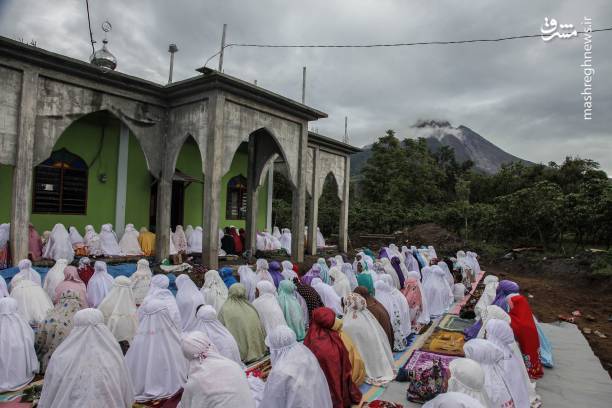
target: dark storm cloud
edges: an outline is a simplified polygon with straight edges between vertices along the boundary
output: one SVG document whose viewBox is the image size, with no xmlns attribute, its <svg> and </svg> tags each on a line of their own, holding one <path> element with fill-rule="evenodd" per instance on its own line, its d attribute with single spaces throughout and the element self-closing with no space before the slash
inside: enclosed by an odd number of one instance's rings
<svg viewBox="0 0 612 408">
<path fill-rule="evenodd" d="M 308 66 L 307 103 L 329 113 L 330 118 L 311 124 L 320 132 L 339 138 L 343 135 L 344 116 L 348 114 L 351 143 L 358 145 L 370 143 L 391 127 L 402 137 L 411 136 L 410 126 L 419 118 L 445 118 L 455 125 L 465 124 L 509 152 L 532 161 L 561 161 L 568 154 L 596 159 L 612 175 L 612 136 L 610 131 L 612 106 L 612 33 L 600 33 L 593 37 L 593 62 L 595 67 L 593 120 L 584 122 L 582 100 L 583 76 L 580 68 L 583 58 L 583 39 L 561 40 L 545 43 L 539 38 L 487 44 L 376 49 L 270 49 L 228 48 L 225 59 L 225 72 L 248 81 L 258 80 L 259 85 L 297 100 L 300 96 L 302 65 Z M 548 0 L 536 2 L 445 1 L 429 2 L 376 0 L 254 1 L 112 1 L 90 0 L 95 38 L 102 40 L 100 23 L 108 18 L 115 28 L 109 36 L 110 48 L 119 59 L 119 70 L 158 82 L 166 82 L 168 62 L 167 45 L 175 41 L 181 51 L 176 55 L 175 80 L 193 76 L 197 67 L 218 50 L 222 23 L 228 23 L 228 42 L 322 44 L 398 42 L 487 38 L 521 34 L 537 34 L 545 16 L 580 27 L 583 16 L 592 17 L 594 27 L 612 26 L 612 9 L 606 0 L 585 2 Z M 83 1 L 0 1 L 0 34 L 14 38 L 35 39 L 40 47 L 86 60 L 91 52 Z M 217 67 L 216 58 L 208 66 Z"/>
</svg>

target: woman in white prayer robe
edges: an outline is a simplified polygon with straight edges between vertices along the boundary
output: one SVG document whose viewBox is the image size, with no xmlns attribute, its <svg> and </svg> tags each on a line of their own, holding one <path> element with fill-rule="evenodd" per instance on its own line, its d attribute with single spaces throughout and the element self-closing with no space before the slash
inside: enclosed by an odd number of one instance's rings
<svg viewBox="0 0 612 408">
<path fill-rule="evenodd" d="M 4 278 L 5 277 L 0 276 L 0 298 L 8 297 L 9 295 L 8 287 Z"/>
<path fill-rule="evenodd" d="M 248 265 L 241 265 L 238 269 L 238 273 L 240 277 L 240 281 L 245 287 L 247 294 L 248 301 L 252 303 L 256 296 L 256 285 L 258 281 L 257 275 L 255 273 Z"/>
<path fill-rule="evenodd" d="M 341 270 L 342 265 L 332 266 L 329 271 L 329 275 L 333 283 L 332 287 L 336 292 L 340 298 L 341 298 L 347 295 L 352 292 L 351 286 L 347 277 Z"/>
<path fill-rule="evenodd" d="M 322 248 L 326 246 L 326 243 L 323 235 L 321 232 L 319 227 L 317 227 L 317 246 L 318 248 Z"/>
<path fill-rule="evenodd" d="M 51 299 L 54 299 L 57 286 L 65 279 L 64 271 L 69 262 L 65 259 L 58 259 L 53 266 L 46 274 L 43 287 Z"/>
<path fill-rule="evenodd" d="M 341 271 L 344 273 L 348 280 L 350 285 L 351 291 L 353 291 L 358 285 L 358 284 L 354 270 L 352 264 L 344 262 L 341 267 Z"/>
<path fill-rule="evenodd" d="M 53 228 L 46 244 L 44 247 L 42 257 L 46 259 L 51 259 L 55 260 L 62 259 L 66 259 L 69 264 L 74 260 L 74 250 L 68 232 L 63 224 L 57 223 Z"/>
<path fill-rule="evenodd" d="M 383 275 L 381 279 L 375 283 L 375 298 L 384 306 L 388 313 L 394 330 L 394 351 L 403 351 L 407 346 L 406 339 L 412 332 L 410 308 L 406 299 L 399 290 L 392 286 L 392 278 L 388 275 Z"/>
<path fill-rule="evenodd" d="M 473 398 L 486 407 L 492 407 L 491 403 L 484 391 L 484 385 L 485 377 L 484 372 L 479 363 L 473 360 L 466 358 L 457 358 L 449 363 L 449 369 L 450 377 L 448 380 L 448 386 L 447 390 L 450 392 L 461 392 Z"/>
<path fill-rule="evenodd" d="M 270 349 L 270 357 L 272 368 L 267 378 L 260 406 L 268 408 L 286 408 L 290 407 L 311 408 L 332 408 L 332 401 L 325 375 L 320 366 L 317 359 L 307 347 L 296 341 L 296 336 L 293 330 L 286 326 L 279 326 L 267 335 L 266 344 Z"/>
<path fill-rule="evenodd" d="M 189 240 L 191 236 L 192 232 L 193 234 L 194 229 L 192 225 L 187 225 L 187 226 L 184 231 L 188 246 L 189 246 Z"/>
<path fill-rule="evenodd" d="M 471 397 L 463 393 L 459 392 L 447 392 L 438 395 L 433 399 L 425 403 L 422 407 L 425 408 L 489 408 L 484 406 L 478 401 Z"/>
<path fill-rule="evenodd" d="M 87 288 L 87 300 L 90 307 L 97 307 L 111 290 L 114 282 L 113 278 L 107 271 L 107 266 L 105 262 L 100 261 L 96 261 L 94 265 L 94 273 L 88 283 Z"/>
<path fill-rule="evenodd" d="M 103 313 L 105 319 L 105 323 L 113 334 L 118 342 L 125 341 L 131 343 L 138 327 L 137 310 L 131 287 L 130 279 L 124 276 L 119 276 L 114 279 L 113 287 L 97 308 Z"/>
<path fill-rule="evenodd" d="M 134 400 L 132 384 L 119 344 L 105 324 L 102 312 L 96 309 L 84 309 L 77 312 L 74 317 L 74 326 L 69 334 L 52 355 L 46 372 L 41 397 L 37 407 L 43 408 L 96 407 L 131 408 Z"/>
<path fill-rule="evenodd" d="M 32 262 L 28 259 L 24 259 L 19 261 L 18 265 L 19 271 L 11 280 L 11 288 L 13 287 L 13 283 L 15 280 L 15 278 L 21 278 L 32 281 L 32 282 L 36 283 L 40 286 L 42 286 L 42 282 L 40 274 L 32 268 Z M 63 268 L 61 272 L 62 274 L 62 281 L 63 279 Z M 47 277 L 49 274 L 50 270 L 47 274 Z"/>
<path fill-rule="evenodd" d="M 85 228 L 85 234 L 84 239 L 90 256 L 102 256 L 101 242 L 99 236 L 92 225 L 87 225 Z"/>
<path fill-rule="evenodd" d="M 256 273 L 258 281 L 265 280 L 266 280 L 274 284 L 274 280 L 272 276 L 269 271 L 269 265 L 267 260 L 262 258 L 256 260 Z"/>
<path fill-rule="evenodd" d="M 175 229 L 175 231 L 173 237 L 174 244 L 178 252 L 182 253 L 186 253 L 188 248 L 188 245 L 186 235 L 183 229 L 182 225 L 177 225 Z"/>
<path fill-rule="evenodd" d="M 395 289 L 399 289 L 401 288 L 400 281 L 399 277 L 396 271 L 393 267 L 389 258 L 383 258 L 379 261 L 383 264 L 382 265 L 385 273 L 392 277 L 393 281 L 393 285 L 397 288 Z"/>
<path fill-rule="evenodd" d="M 81 244 L 85 244 L 85 240 L 84 239 L 79 232 L 74 226 L 70 226 L 68 230 L 70 239 L 73 246 L 73 249 L 76 245 Z"/>
<path fill-rule="evenodd" d="M 176 278 L 175 283 L 177 288 L 176 301 L 181 317 L 182 327 L 181 325 L 181 330 L 185 332 L 194 330 L 197 322 L 196 315 L 197 308 L 201 305 L 205 304 L 204 296 L 203 295 L 192 280 L 187 274 L 181 274 Z"/>
<path fill-rule="evenodd" d="M 196 226 L 192 233 L 190 235 L 188 241 L 188 253 L 202 253 L 202 238 L 203 230 L 201 226 Z"/>
<path fill-rule="evenodd" d="M 183 335 L 181 343 L 182 347 L 182 353 L 189 362 L 188 380 L 184 386 L 184 390 L 178 408 L 252 408 L 256 407 L 245 373 L 239 364 L 221 355 L 211 340 L 203 332 L 195 331 Z"/>
<path fill-rule="evenodd" d="M 136 305 L 142 304 L 149 290 L 151 282 L 152 276 L 148 260 L 144 259 L 140 259 L 137 263 L 137 268 L 134 274 L 131 275 L 130 278 L 132 289 L 133 294 Z"/>
<path fill-rule="evenodd" d="M 204 296 L 205 304 L 213 306 L 218 314 L 228 297 L 228 289 L 217 270 L 210 270 L 205 273 L 205 281 L 201 289 L 201 291 Z"/>
<path fill-rule="evenodd" d="M 124 233 L 119 243 L 120 250 L 122 254 L 131 256 L 135 256 L 144 255 L 138 240 L 139 234 L 132 223 L 126 225 Z"/>
<path fill-rule="evenodd" d="M 274 226 L 273 229 L 272 236 L 280 240 L 280 239 L 282 235 L 279 228 L 276 226 Z"/>
<path fill-rule="evenodd" d="M 342 315 L 343 313 L 341 302 L 341 299 L 333 288 L 329 285 L 324 283 L 321 279 L 317 277 L 312 279 L 310 285 L 316 290 L 325 306 L 333 310 L 338 315 Z"/>
<path fill-rule="evenodd" d="M 22 277 L 14 276 L 11 281 L 12 290 L 10 296 L 18 302 L 18 313 L 28 324 L 36 326 L 45 319 L 47 312 L 53 308 L 53 304 L 50 298 L 40 285 Z"/>
<path fill-rule="evenodd" d="M 137 333 L 125 357 L 126 364 L 134 387 L 135 399 L 138 402 L 169 398 L 178 392 L 185 383 L 188 369 L 188 363 L 181 350 L 180 330 L 174 324 L 165 303 L 159 300 L 154 299 L 141 306 L 143 315 L 139 323 Z"/>
<path fill-rule="evenodd" d="M 162 274 L 159 274 L 152 277 L 149 291 L 142 304 L 138 309 L 138 319 L 141 320 L 143 316 L 143 306 L 148 302 L 155 300 L 159 300 L 163 302 L 167 308 L 170 316 L 177 329 L 180 332 L 182 325 L 182 320 L 175 297 L 169 289 L 169 280 L 167 276 Z"/>
<path fill-rule="evenodd" d="M 285 317 L 276 297 L 276 290 L 275 285 L 266 280 L 263 280 L 258 282 L 256 286 L 258 294 L 257 298 L 252 303 L 258 313 L 263 328 L 265 333 L 270 333 L 275 328 L 280 325 L 286 325 Z"/>
<path fill-rule="evenodd" d="M 423 283 L 422 285 L 426 299 L 430 315 L 432 318 L 441 315 L 446 312 L 455 299 L 451 288 L 446 280 L 444 271 L 436 265 L 422 269 L 425 271 L 429 268 L 428 273 L 424 271 Z"/>
<path fill-rule="evenodd" d="M 366 382 L 373 385 L 382 385 L 392 381 L 395 377 L 396 371 L 392 352 L 388 338 L 384 331 L 374 316 L 367 309 L 365 299 L 360 295 L 356 293 L 351 293 L 343 299 L 344 303 L 344 307 L 343 330 L 351 339 L 364 360 L 366 375 Z"/>
<path fill-rule="evenodd" d="M 402 246 L 402 253 L 405 259 L 404 263 L 408 271 L 414 271 L 419 272 L 420 270 L 418 262 L 414 256 L 411 250 L 409 250 L 407 246 Z"/>
<path fill-rule="evenodd" d="M 4 392 L 16 390 L 31 382 L 35 375 L 39 370 L 39 363 L 34 346 L 34 333 L 32 329 L 22 317 L 17 312 L 18 308 L 18 304 L 16 300 L 10 297 L 0 298 L 0 392 Z"/>
<path fill-rule="evenodd" d="M 298 278 L 298 277 L 297 273 L 293 270 L 293 264 L 289 261 L 282 261 L 281 263 L 282 267 L 282 271 L 281 273 L 284 279 L 289 280 L 293 280 L 293 278 Z"/>
<path fill-rule="evenodd" d="M 282 229 L 282 234 L 280 240 L 281 248 L 285 250 L 290 257 L 291 254 L 291 244 L 292 238 L 291 231 L 287 228 Z"/>
<path fill-rule="evenodd" d="M 226 327 L 221 324 L 217 318 L 217 314 L 214 308 L 209 305 L 202 305 L 198 310 L 196 314 L 196 323 L 192 331 L 199 331 L 205 333 L 221 355 L 237 363 L 242 367 L 243 365 L 240 357 L 240 353 L 238 345 L 235 339 Z"/>
<path fill-rule="evenodd" d="M 100 239 L 101 250 L 104 256 L 119 256 L 123 255 L 119 246 L 116 234 L 115 233 L 112 228 L 112 223 L 102 225 L 101 230 L 99 235 Z"/>
</svg>

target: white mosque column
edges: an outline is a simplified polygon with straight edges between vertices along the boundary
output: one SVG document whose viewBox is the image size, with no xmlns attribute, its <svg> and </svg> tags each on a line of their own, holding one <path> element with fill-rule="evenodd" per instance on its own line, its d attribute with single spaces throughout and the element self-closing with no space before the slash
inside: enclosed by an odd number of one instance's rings
<svg viewBox="0 0 612 408">
<path fill-rule="evenodd" d="M 126 222 L 125 218 L 127 195 L 128 160 L 129 154 L 129 129 L 122 121 L 120 127 L 118 159 L 117 164 L 117 177 L 115 215 L 115 231 L 118 237 L 122 236 L 124 231 Z"/>
<path fill-rule="evenodd" d="M 14 266 L 22 259 L 27 258 L 29 239 L 28 227 L 31 210 L 31 201 L 33 181 L 35 127 L 36 121 L 37 107 L 38 73 L 26 70 L 22 74 L 21 94 L 16 153 L 13 175 L 10 236 L 11 252 Z"/>
<path fill-rule="evenodd" d="M 350 181 L 350 156 L 346 155 L 345 159 L 344 174 L 344 179 L 342 195 L 342 199 L 340 211 L 339 230 L 339 235 L 338 248 L 340 252 L 348 252 L 348 225 L 349 203 Z"/>
<path fill-rule="evenodd" d="M 318 180 L 319 176 L 319 156 L 320 154 L 319 147 L 315 147 L 313 151 L 312 168 L 312 176 L 311 180 L 307 180 L 307 182 L 311 183 L 311 197 L 309 211 L 309 219 L 307 243 L 308 249 L 308 253 L 311 255 L 317 255 L 317 238 L 318 216 L 318 207 L 319 195 L 320 195 L 318 186 L 319 184 Z"/>
<path fill-rule="evenodd" d="M 305 215 L 306 189 L 306 167 L 308 132 L 307 127 L 307 123 L 303 123 L 301 136 L 299 140 L 297 186 L 293 189 L 292 202 L 292 261 L 299 263 L 304 262 L 304 237 Z"/>
<path fill-rule="evenodd" d="M 166 155 L 162 155 L 162 167 L 161 174 L 158 180 L 157 191 L 156 229 L 155 231 L 156 237 L 156 250 L 155 254 L 158 261 L 168 258 L 170 246 L 170 222 L 171 214 L 172 180 L 174 174 L 174 170 L 171 166 L 171 159 Z"/>
<path fill-rule="evenodd" d="M 247 195 L 245 228 L 246 232 L 246 250 L 250 251 L 254 254 L 256 250 L 257 223 L 258 203 L 258 176 L 256 173 L 256 162 L 257 158 L 256 143 L 253 136 L 249 137 L 248 152 L 247 175 Z"/>
<path fill-rule="evenodd" d="M 274 167 L 274 161 L 272 161 L 269 168 L 268 172 L 267 187 L 268 188 L 267 193 L 267 203 L 266 220 L 266 224 L 268 231 L 272 232 L 272 216 L 273 194 L 273 189 Z"/>
</svg>

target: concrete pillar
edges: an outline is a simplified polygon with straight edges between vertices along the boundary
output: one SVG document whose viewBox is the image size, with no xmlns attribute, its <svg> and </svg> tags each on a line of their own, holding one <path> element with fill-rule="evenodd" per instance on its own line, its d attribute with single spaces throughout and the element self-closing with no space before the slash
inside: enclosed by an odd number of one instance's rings
<svg viewBox="0 0 612 408">
<path fill-rule="evenodd" d="M 273 227 L 272 222 L 273 197 L 273 190 L 274 168 L 274 161 L 272 161 L 269 168 L 268 172 L 267 185 L 267 202 L 266 221 L 266 225 L 267 229 L 271 232 Z"/>
<path fill-rule="evenodd" d="M 119 144 L 117 168 L 116 206 L 115 207 L 115 231 L 118 237 L 122 236 L 124 231 L 126 222 L 125 217 L 127 194 L 128 161 L 129 137 L 129 128 L 121 121 L 120 129 Z"/>
<path fill-rule="evenodd" d="M 311 196 L 309 212 L 309 219 L 307 243 L 309 255 L 317 255 L 317 237 L 318 215 L 318 205 L 320 192 L 319 191 L 319 153 L 320 155 L 319 147 L 315 147 L 313 150 L 312 169 L 312 176 L 311 180 L 307 180 L 307 182 L 311 183 Z"/>
<path fill-rule="evenodd" d="M 344 187 L 342 193 L 342 199 L 340 212 L 339 231 L 339 235 L 338 248 L 340 252 L 348 252 L 348 224 L 349 202 L 350 180 L 350 156 L 345 156 L 344 179 Z"/>
<path fill-rule="evenodd" d="M 305 215 L 306 189 L 306 165 L 308 132 L 307 127 L 307 123 L 302 124 L 302 133 L 299 142 L 297 174 L 297 186 L 293 189 L 292 204 L 292 260 L 300 264 L 304 259 L 304 237 Z"/>
<path fill-rule="evenodd" d="M 250 250 L 253 255 L 256 249 L 257 221 L 258 203 L 258 177 L 256 169 L 257 151 L 257 142 L 253 136 L 249 137 L 248 152 L 247 177 L 247 199 L 246 228 L 246 250 Z"/>
<path fill-rule="evenodd" d="M 12 197 L 10 239 L 12 259 L 15 266 L 21 259 L 27 258 L 28 252 L 28 227 L 31 210 L 31 204 L 33 180 L 33 169 L 34 165 L 33 158 L 35 134 L 35 128 L 37 109 L 37 95 L 38 73 L 25 70 L 22 75 L 22 84 L 20 106 L 15 165 L 13 173 Z"/>
<path fill-rule="evenodd" d="M 159 261 L 169 257 L 171 212 L 172 188 L 172 180 L 174 173 L 174 169 L 172 166 L 172 158 L 165 154 L 162 154 L 161 173 L 158 180 L 157 191 L 156 228 L 156 259 Z M 166 134 L 164 136 L 163 143 L 165 146 L 170 137 L 166 129 Z M 168 130 L 167 116 L 165 125 Z"/>
<path fill-rule="evenodd" d="M 220 187 L 222 175 L 222 162 L 221 158 L 223 153 L 223 130 L 225 97 L 222 93 L 217 92 L 208 99 L 208 136 L 205 162 L 203 163 L 204 171 L 203 206 L 203 239 L 202 264 L 207 266 L 212 269 L 216 269 L 218 265 L 219 235 L 218 237 L 220 210 Z"/>
</svg>

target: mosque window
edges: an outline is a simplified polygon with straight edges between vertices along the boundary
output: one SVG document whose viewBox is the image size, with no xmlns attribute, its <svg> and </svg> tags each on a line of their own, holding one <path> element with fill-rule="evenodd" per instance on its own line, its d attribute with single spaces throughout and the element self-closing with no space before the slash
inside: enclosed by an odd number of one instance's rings
<svg viewBox="0 0 612 408">
<path fill-rule="evenodd" d="M 70 214 L 86 214 L 87 204 L 88 172 L 88 167 L 83 159 L 65 149 L 60 149 L 52 153 L 51 157 L 35 167 L 33 199 L 33 213 Z"/>
<path fill-rule="evenodd" d="M 231 220 L 242 220 L 246 219 L 247 197 L 247 181 L 245 177 L 241 175 L 237 175 L 229 180 L 227 187 L 226 210 L 226 219 Z"/>
</svg>

